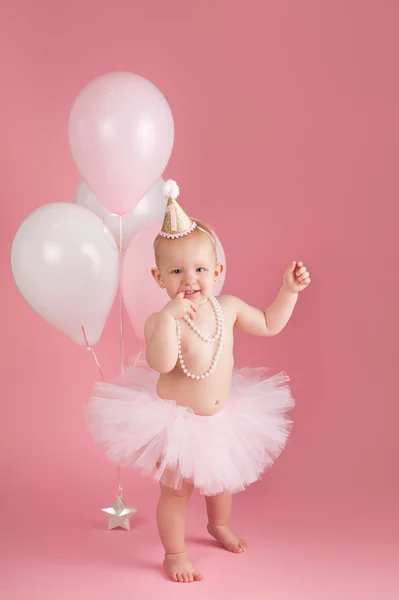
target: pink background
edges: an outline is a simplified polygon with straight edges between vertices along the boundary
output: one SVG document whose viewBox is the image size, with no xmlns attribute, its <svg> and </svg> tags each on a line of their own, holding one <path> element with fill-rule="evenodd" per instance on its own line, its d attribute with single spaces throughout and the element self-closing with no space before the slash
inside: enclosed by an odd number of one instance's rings
<svg viewBox="0 0 399 600">
<path fill-rule="evenodd" d="M 399 89 L 397 76 L 399 11 L 397 3 L 378 0 L 293 1 L 173 0 L 65 2 L 8 0 L 4 2 L 1 26 L 1 272 L 2 290 L 1 333 L 2 399 L 0 447 L 1 477 L 0 590 L 5 598 L 100 598 L 146 598 L 184 593 L 191 598 L 214 598 L 225 589 L 231 598 L 252 599 L 398 598 L 399 583 L 394 570 L 398 555 L 398 459 L 397 328 Z M 131 532 L 106 530 L 106 518 L 99 509 L 114 503 L 117 470 L 90 441 L 81 412 L 97 370 L 89 354 L 38 318 L 17 293 L 9 268 L 9 248 L 18 225 L 34 208 L 51 201 L 72 201 L 79 177 L 68 151 L 67 116 L 78 91 L 92 78 L 113 70 L 129 70 L 146 76 L 167 96 L 176 121 L 176 142 L 166 176 L 178 179 L 187 208 L 215 227 L 226 251 L 229 269 L 225 290 L 263 308 L 278 291 L 284 267 L 293 259 L 303 259 L 312 270 L 313 286 L 302 295 L 292 322 L 280 336 L 269 340 L 237 336 L 237 364 L 267 364 L 290 373 L 296 401 L 295 426 L 287 451 L 260 484 L 237 496 L 233 522 L 251 545 L 246 556 L 231 556 L 206 540 L 204 510 L 199 496 L 192 501 L 188 534 L 192 559 L 206 578 L 183 591 L 164 579 L 158 567 L 162 556 L 153 520 L 158 488 L 134 474 L 122 472 L 125 502 L 138 508 Z M 108 378 L 119 370 L 118 314 L 116 306 L 96 351 Z M 130 328 L 126 326 L 127 356 L 136 349 Z"/>
</svg>

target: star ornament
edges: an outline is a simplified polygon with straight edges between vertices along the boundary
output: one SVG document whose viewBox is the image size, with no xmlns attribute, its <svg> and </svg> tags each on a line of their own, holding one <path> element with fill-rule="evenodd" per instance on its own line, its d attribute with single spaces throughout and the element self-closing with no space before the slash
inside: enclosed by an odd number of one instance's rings
<svg viewBox="0 0 399 600">
<path fill-rule="evenodd" d="M 126 530 L 131 530 L 131 525 L 130 520 L 132 516 L 136 513 L 136 509 L 132 508 L 126 508 L 122 500 L 121 496 L 117 495 L 116 501 L 113 507 L 103 508 L 102 511 L 108 514 L 108 531 L 118 527 L 122 528 Z"/>
</svg>

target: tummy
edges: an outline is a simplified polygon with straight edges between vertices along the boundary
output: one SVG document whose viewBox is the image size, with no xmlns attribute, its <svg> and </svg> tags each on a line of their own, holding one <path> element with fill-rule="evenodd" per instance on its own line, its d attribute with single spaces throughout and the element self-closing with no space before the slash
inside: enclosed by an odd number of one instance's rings
<svg viewBox="0 0 399 600">
<path fill-rule="evenodd" d="M 210 376 L 203 380 L 193 380 L 185 375 L 177 365 L 170 373 L 160 375 L 157 388 L 157 392 L 160 398 L 167 400 L 174 400 L 179 406 L 186 406 L 192 409 L 198 415 L 210 416 L 220 411 L 226 404 L 229 396 L 233 367 L 233 356 L 220 361 L 216 369 Z"/>
</svg>

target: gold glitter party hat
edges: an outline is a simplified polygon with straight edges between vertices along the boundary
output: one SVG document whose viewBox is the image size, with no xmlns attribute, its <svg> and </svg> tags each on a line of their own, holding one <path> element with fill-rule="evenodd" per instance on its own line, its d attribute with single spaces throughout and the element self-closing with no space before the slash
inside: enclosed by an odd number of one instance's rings
<svg viewBox="0 0 399 600">
<path fill-rule="evenodd" d="M 185 212 L 176 200 L 179 194 L 179 186 L 172 180 L 168 180 L 163 187 L 164 194 L 168 197 L 168 201 L 162 228 L 160 235 L 163 237 L 171 239 L 179 238 L 186 235 L 195 229 L 196 224 Z"/>
</svg>

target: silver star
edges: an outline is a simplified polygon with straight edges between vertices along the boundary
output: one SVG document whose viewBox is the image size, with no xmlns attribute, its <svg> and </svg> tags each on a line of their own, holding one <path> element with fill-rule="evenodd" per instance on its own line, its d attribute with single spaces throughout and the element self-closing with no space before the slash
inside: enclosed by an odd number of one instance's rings
<svg viewBox="0 0 399 600">
<path fill-rule="evenodd" d="M 109 515 L 108 522 L 108 530 L 120 527 L 126 530 L 131 530 L 130 518 L 136 513 L 136 509 L 132 508 L 126 508 L 123 503 L 121 495 L 117 495 L 115 503 L 113 507 L 103 508 L 102 511 Z"/>
</svg>

